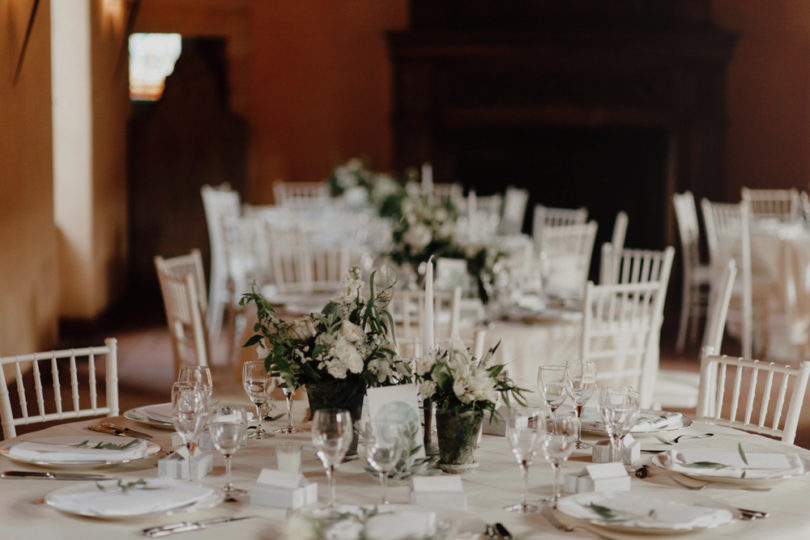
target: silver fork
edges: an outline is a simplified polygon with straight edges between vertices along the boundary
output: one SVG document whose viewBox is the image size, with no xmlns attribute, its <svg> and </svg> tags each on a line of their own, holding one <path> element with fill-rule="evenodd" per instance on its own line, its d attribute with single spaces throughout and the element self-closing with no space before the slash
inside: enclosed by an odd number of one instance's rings
<svg viewBox="0 0 810 540">
<path fill-rule="evenodd" d="M 699 439 L 706 438 L 714 436 L 714 433 L 706 433 L 697 435 L 684 434 L 680 435 L 670 440 L 664 438 L 664 437 L 657 435 L 654 436 L 657 440 L 664 444 L 669 445 L 673 445 L 678 443 L 682 438 L 687 439 Z"/>
</svg>

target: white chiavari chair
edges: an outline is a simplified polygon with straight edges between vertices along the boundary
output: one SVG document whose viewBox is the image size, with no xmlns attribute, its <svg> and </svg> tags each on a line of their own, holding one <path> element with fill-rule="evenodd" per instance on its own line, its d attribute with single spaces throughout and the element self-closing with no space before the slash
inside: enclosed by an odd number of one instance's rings
<svg viewBox="0 0 810 540">
<path fill-rule="evenodd" d="M 432 193 L 435 197 L 442 198 L 447 198 L 455 201 L 459 201 L 463 200 L 463 186 L 459 183 L 434 183 L 432 186 Z"/>
<path fill-rule="evenodd" d="M 119 415 L 117 356 L 117 339 L 107 338 L 103 346 L 51 351 L 0 358 L 0 414 L 4 437 L 8 439 L 16 436 L 16 426 L 95 416 L 115 416 Z M 19 415 L 15 417 L 6 374 L 13 374 L 16 379 Z M 104 397 L 99 395 L 96 360 L 104 360 Z M 33 404 L 28 402 L 32 395 L 26 391 L 23 376 L 30 370 L 34 380 Z M 67 399 L 62 399 L 63 383 L 69 386 L 70 394 Z M 86 361 L 88 374 L 79 374 L 80 366 Z M 47 375 L 51 380 L 52 389 L 46 389 Z M 34 415 L 28 409 L 34 406 Z M 88 384 L 81 384 L 86 379 Z"/>
<path fill-rule="evenodd" d="M 389 311 L 395 322 L 395 336 L 396 346 L 400 354 L 407 357 L 417 357 L 424 353 L 423 347 L 425 294 L 423 290 L 395 290 L 389 307 Z M 457 287 L 450 291 L 434 291 L 434 336 L 437 344 L 441 345 L 454 338 L 459 338 L 459 333 L 461 298 L 461 288 Z"/>
<path fill-rule="evenodd" d="M 226 306 L 236 300 L 228 295 L 228 270 L 226 258 L 222 224 L 225 217 L 238 217 L 240 213 L 240 198 L 238 193 L 230 188 L 228 184 L 215 187 L 207 185 L 201 187 L 201 192 L 208 231 L 210 245 L 211 267 L 208 302 L 210 308 L 207 313 L 207 325 L 214 340 L 218 338 L 223 322 L 223 317 Z"/>
<path fill-rule="evenodd" d="M 749 207 L 751 218 L 754 221 L 765 219 L 777 220 L 787 222 L 795 222 L 800 218 L 802 210 L 799 192 L 795 189 L 751 189 L 743 186 L 741 193 L 743 202 Z"/>
<path fill-rule="evenodd" d="M 183 365 L 209 365 L 208 333 L 205 323 L 205 310 L 204 291 L 205 287 L 199 251 L 194 249 L 190 255 L 167 259 L 157 255 L 154 259 L 164 303 L 168 327 L 172 343 L 174 362 L 176 372 Z"/>
<path fill-rule="evenodd" d="M 641 408 L 651 407 L 658 366 L 658 352 L 662 315 L 667 283 L 657 282 L 623 284 L 597 285 L 587 282 L 583 311 L 583 326 L 580 350 L 581 359 L 595 362 L 597 369 L 597 380 L 610 384 L 628 384 L 639 390 Z"/>
<path fill-rule="evenodd" d="M 656 281 L 668 282 L 674 257 L 674 249 L 670 246 L 661 251 L 653 250 L 627 249 L 615 250 L 613 244 L 605 243 L 602 247 L 602 255 L 600 263 L 600 284 L 619 284 L 640 283 Z"/>
<path fill-rule="evenodd" d="M 698 400 L 700 373 L 691 371 L 679 370 L 659 370 L 653 399 L 654 403 L 653 408 L 673 408 L 680 409 L 696 407 Z M 733 259 L 728 261 L 722 276 L 713 285 L 704 335 L 703 345 L 711 347 L 715 351 L 720 351 L 725 327 L 729 304 L 737 270 Z"/>
<path fill-rule="evenodd" d="M 797 366 L 781 366 L 756 360 L 715 355 L 709 346 L 702 351 L 699 401 L 696 419 L 781 439 L 785 444 L 793 444 L 810 373 L 810 362 L 804 361 Z"/>
<path fill-rule="evenodd" d="M 336 243 L 321 245 L 312 243 L 307 236 L 297 230 L 282 230 L 269 227 L 268 237 L 270 244 L 269 251 L 273 277 L 272 283 L 277 293 L 303 295 L 329 293 L 333 293 L 340 289 L 342 279 L 351 266 L 353 254 L 346 243 Z"/>
<path fill-rule="evenodd" d="M 518 235 L 522 233 L 529 196 L 528 190 L 508 186 L 505 192 L 499 232 L 505 236 Z"/>
<path fill-rule="evenodd" d="M 533 226 L 533 231 L 532 235 L 536 242 L 542 243 L 542 233 L 545 228 L 583 224 L 587 221 L 588 211 L 586 208 L 573 209 L 548 207 L 539 204 L 534 207 Z"/>
<path fill-rule="evenodd" d="M 697 333 L 697 327 L 700 317 L 706 313 L 710 292 L 705 292 L 704 288 L 711 288 L 711 278 L 710 265 L 700 263 L 699 236 L 699 226 L 697 212 L 693 195 L 689 190 L 681 194 L 673 194 L 673 203 L 681 243 L 682 271 L 682 287 L 681 310 L 678 334 L 676 344 L 676 350 L 683 351 L 686 341 L 686 334 L 691 321 L 691 340 L 695 341 Z"/>
<path fill-rule="evenodd" d="M 582 294 L 589 275 L 590 265 L 597 228 L 596 222 L 592 221 L 586 224 L 582 224 L 550 227 L 545 227 L 542 232 L 540 257 L 541 271 L 543 275 L 543 286 L 547 291 L 560 292 L 572 292 L 578 295 Z"/>
<path fill-rule="evenodd" d="M 328 203 L 330 195 L 328 184 L 325 182 L 287 182 L 276 180 L 273 184 L 273 191 L 276 205 L 283 207 L 298 209 L 315 209 L 325 207 Z"/>
</svg>

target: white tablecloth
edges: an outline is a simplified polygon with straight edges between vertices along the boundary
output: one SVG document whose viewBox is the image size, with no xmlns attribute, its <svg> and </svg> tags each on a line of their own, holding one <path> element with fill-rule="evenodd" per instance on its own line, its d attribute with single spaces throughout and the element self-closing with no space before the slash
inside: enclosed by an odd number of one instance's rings
<svg viewBox="0 0 810 540">
<path fill-rule="evenodd" d="M 152 516 L 122 520 L 102 520 L 72 517 L 35 502 L 50 491 L 71 484 L 67 482 L 35 480 L 0 480 L 0 538 L 23 538 L 27 540 L 136 538 L 141 528 L 186 520 L 198 520 L 230 515 L 256 515 L 261 517 L 207 530 L 181 534 L 176 538 L 236 538 L 248 540 L 277 538 L 285 516 L 284 510 L 252 506 L 245 502 L 224 503 L 218 507 L 193 513 L 170 516 Z M 769 519 L 736 523 L 690 536 L 690 538 L 810 538 L 810 515 L 807 511 L 807 501 L 810 496 L 810 479 L 806 476 L 781 483 L 768 492 L 710 488 L 697 492 L 687 492 L 668 481 L 666 474 L 654 471 L 648 480 L 633 479 L 633 491 L 637 493 L 687 493 L 689 497 L 709 497 L 732 505 L 771 512 Z M 555 530 L 541 514 L 523 516 L 503 511 L 503 505 L 519 501 L 521 486 L 519 470 L 504 438 L 485 435 L 476 456 L 481 464 L 478 469 L 462 476 L 464 487 L 469 499 L 469 511 L 487 523 L 502 522 L 515 534 L 523 538 L 593 538 L 592 534 L 580 531 L 565 533 Z M 682 441 L 679 448 L 703 446 L 734 449 L 740 439 L 749 450 L 789 450 L 810 457 L 810 452 L 785 446 L 775 441 L 725 428 L 696 423 L 687 431 L 695 433 L 712 432 L 718 435 L 708 439 Z M 251 441 L 235 455 L 233 472 L 237 487 L 249 488 L 263 467 L 275 467 L 274 446 L 287 438 L 278 437 L 262 441 Z M 376 503 L 380 494 L 376 479 L 361 471 L 359 462 L 343 464 L 337 475 L 337 498 L 339 503 Z M 538 460 L 530 471 L 530 496 L 535 499 L 550 494 L 552 474 L 549 466 Z M 304 449 L 304 474 L 318 483 L 321 502 L 326 498 L 326 478 L 310 447 Z M 33 436 L 88 433 L 82 428 L 93 421 L 83 421 L 50 428 Z M 139 470 L 108 469 L 108 473 L 136 479 L 156 476 L 155 467 Z M 224 467 L 222 457 L 216 455 L 214 472 L 204 479 L 204 483 L 217 486 L 224 484 Z M 389 493 L 393 504 L 406 504 L 409 499 L 409 489 L 406 485 L 392 486 Z M 578 471 L 590 461 L 583 453 L 563 465 L 563 473 Z M 149 430 L 160 444 L 169 445 L 170 432 Z M 0 465 L 3 470 L 27 468 L 3 457 Z M 640 438 L 645 448 L 664 448 L 653 438 Z M 127 424 L 138 429 L 149 429 L 120 418 L 114 418 L 116 422 Z M 292 438 L 307 444 L 310 434 L 303 433 Z"/>
</svg>

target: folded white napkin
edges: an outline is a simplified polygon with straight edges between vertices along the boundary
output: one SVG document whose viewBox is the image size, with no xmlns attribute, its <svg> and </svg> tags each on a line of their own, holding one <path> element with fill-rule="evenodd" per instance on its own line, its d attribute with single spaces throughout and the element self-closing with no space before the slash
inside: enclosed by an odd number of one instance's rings
<svg viewBox="0 0 810 540">
<path fill-rule="evenodd" d="M 765 478 L 774 478 L 797 475 L 805 472 L 803 462 L 797 454 L 788 454 L 765 452 L 754 452 L 744 451 L 747 465 L 738 451 L 734 450 L 710 448 L 696 448 L 694 449 L 670 450 L 667 455 L 668 461 L 672 470 L 681 473 L 705 476 L 732 478 L 744 478 L 748 479 Z M 709 464 L 720 464 L 715 467 Z"/>
<path fill-rule="evenodd" d="M 640 414 L 635 425 L 630 431 L 634 433 L 641 433 L 658 431 L 680 427 L 683 423 L 683 417 L 681 413 L 676 413 L 656 411 L 643 411 Z"/>
<path fill-rule="evenodd" d="M 198 502 L 214 493 L 214 488 L 164 477 L 164 478 L 149 479 L 143 487 L 134 487 L 124 490 L 117 488 L 117 481 L 107 481 L 98 483 L 106 489 L 99 489 L 95 483 L 88 483 L 79 490 L 61 490 L 50 493 L 47 497 L 48 503 L 62 510 L 86 515 L 109 516 L 132 516 L 164 511 Z"/>
<path fill-rule="evenodd" d="M 402 540 L 408 538 L 420 538 L 429 537 L 435 533 L 436 527 L 436 514 L 428 512 L 404 511 L 388 512 L 381 508 L 381 513 L 368 519 L 363 532 L 363 525 L 351 519 L 346 519 L 332 525 L 325 531 L 324 538 L 331 540 L 353 540 L 357 538 L 364 532 L 364 538 L 371 540 Z"/>
<path fill-rule="evenodd" d="M 140 410 L 142 414 L 151 420 L 167 423 L 173 423 L 172 403 L 162 403 L 164 404 L 159 404 L 142 407 Z"/>
<path fill-rule="evenodd" d="M 146 455 L 147 445 L 145 441 L 139 441 L 125 449 L 120 450 L 93 448 L 98 440 L 90 440 L 87 446 L 79 447 L 74 445 L 83 442 L 78 440 L 73 444 L 39 441 L 26 441 L 15 444 L 9 450 L 9 457 L 18 459 L 27 460 L 46 461 L 52 463 L 79 462 L 124 461 L 141 458 Z M 136 439 L 119 438 L 114 444 L 126 444 Z"/>
<path fill-rule="evenodd" d="M 727 509 L 693 505 L 655 497 L 648 494 L 640 495 L 629 492 L 603 492 L 599 493 L 584 493 L 562 499 L 559 503 L 559 510 L 573 517 L 590 520 L 600 523 L 613 524 L 629 527 L 650 528 L 673 530 L 686 530 L 714 526 L 732 521 L 733 513 Z M 602 515 L 593 508 L 600 507 L 603 512 L 608 512 L 610 516 Z"/>
</svg>

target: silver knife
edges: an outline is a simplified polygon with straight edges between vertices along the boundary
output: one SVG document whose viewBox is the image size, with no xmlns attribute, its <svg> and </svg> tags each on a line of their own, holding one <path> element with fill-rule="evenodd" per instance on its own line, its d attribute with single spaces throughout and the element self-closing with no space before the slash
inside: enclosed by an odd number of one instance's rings
<svg viewBox="0 0 810 540">
<path fill-rule="evenodd" d="M 111 423 L 102 423 L 101 425 L 106 428 L 108 428 L 125 435 L 138 438 L 152 439 L 153 435 L 126 427 L 121 427 L 115 424 Z"/>
<path fill-rule="evenodd" d="M 61 472 L 39 471 L 22 471 L 8 470 L 0 473 L 0 478 L 9 479 L 32 479 L 55 480 L 109 480 L 114 478 L 109 476 L 93 473 L 79 473 Z"/>
<path fill-rule="evenodd" d="M 230 523 L 257 517 L 252 515 L 246 516 L 229 516 L 194 522 L 182 522 L 143 529 L 141 532 L 144 536 L 155 537 L 159 537 L 166 536 L 177 533 L 199 530 L 223 524 Z"/>
</svg>

